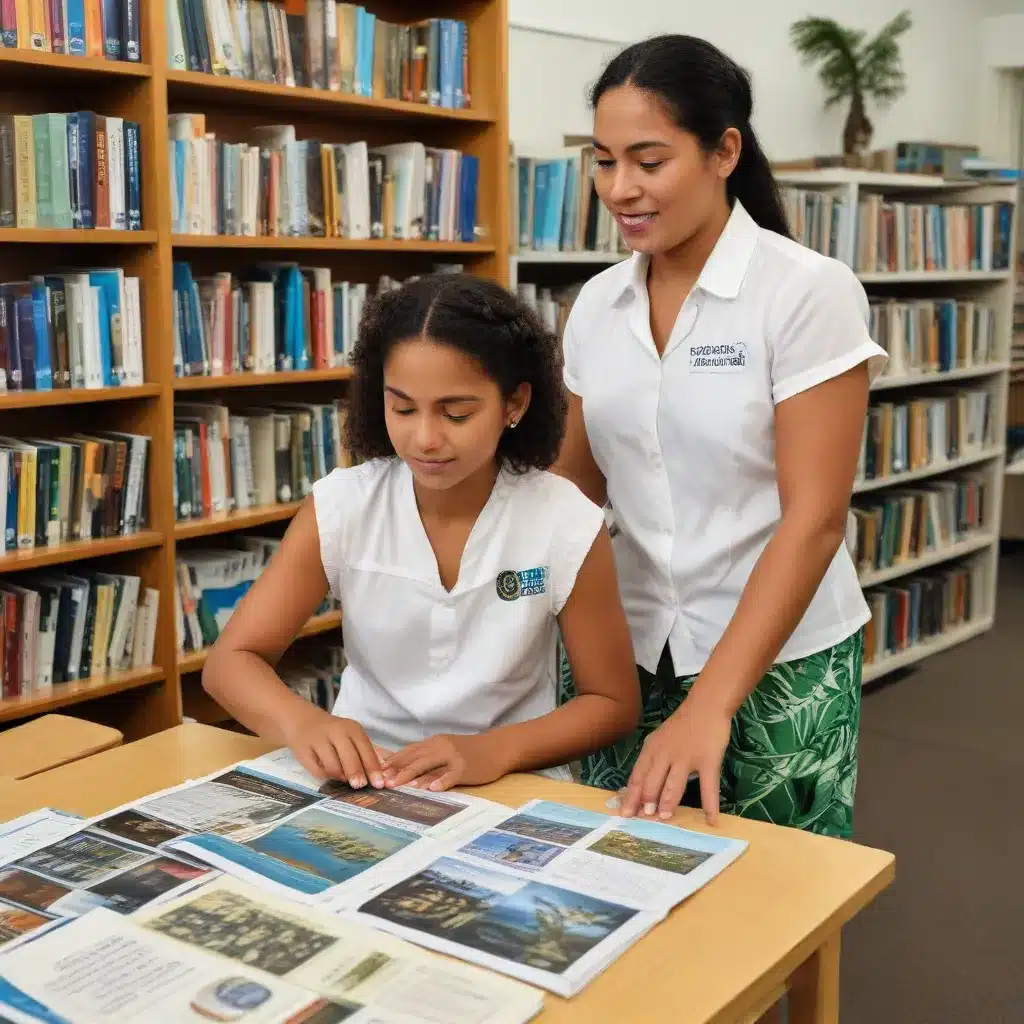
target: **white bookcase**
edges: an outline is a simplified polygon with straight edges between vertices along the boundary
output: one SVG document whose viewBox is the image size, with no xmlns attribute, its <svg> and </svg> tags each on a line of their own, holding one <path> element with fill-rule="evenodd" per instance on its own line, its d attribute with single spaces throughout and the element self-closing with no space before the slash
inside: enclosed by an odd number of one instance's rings
<svg viewBox="0 0 1024 1024">
<path fill-rule="evenodd" d="M 994 618 L 1005 465 L 1006 413 L 1014 306 L 1016 247 L 1016 185 L 945 181 L 931 176 L 833 169 L 820 171 L 780 172 L 776 175 L 783 190 L 820 194 L 835 205 L 836 242 L 829 241 L 829 253 L 855 269 L 872 303 L 953 299 L 992 310 L 994 320 L 990 358 L 944 371 L 916 369 L 895 358 L 872 386 L 871 403 L 900 403 L 982 390 L 988 393 L 988 429 L 984 440 L 959 453 L 884 476 L 859 474 L 854 493 L 855 506 L 909 489 L 922 489 L 967 473 L 984 481 L 985 495 L 981 525 L 948 545 L 928 547 L 922 554 L 859 574 L 873 610 L 879 594 L 898 591 L 915 574 L 936 574 L 961 567 L 973 570 L 975 591 L 970 616 L 926 640 L 865 662 L 864 683 L 912 664 L 990 629 Z M 903 216 L 904 206 L 1012 203 L 1008 269 L 881 269 L 863 263 L 861 248 L 870 238 L 870 227 L 860 214 L 862 202 L 876 218 L 881 204 Z M 520 268 L 530 264 L 529 277 L 568 274 L 571 267 L 580 281 L 625 257 L 620 253 L 514 251 L 510 256 L 509 285 L 514 291 L 521 279 Z M 808 245 L 816 239 L 801 237 L 794 222 L 793 235 Z"/>
<path fill-rule="evenodd" d="M 776 176 L 784 189 L 826 194 L 840 205 L 835 221 L 843 226 L 831 253 L 855 269 L 872 302 L 952 299 L 992 309 L 994 341 L 986 362 L 972 362 L 941 372 L 891 366 L 873 384 L 871 402 L 903 402 L 981 390 L 988 392 L 988 429 L 984 438 L 957 454 L 883 476 L 868 478 L 860 472 L 855 487 L 855 506 L 879 496 L 958 477 L 959 470 L 984 480 L 985 497 L 980 525 L 952 543 L 928 548 L 920 555 L 859 573 L 869 602 L 887 589 L 897 590 L 913 575 L 961 567 L 974 569 L 977 588 L 969 617 L 927 640 L 877 657 L 864 665 L 865 683 L 982 633 L 991 627 L 995 612 L 999 538 L 1003 499 L 1007 399 L 1015 285 L 1017 185 L 946 181 L 930 176 L 835 169 L 803 172 L 781 172 Z M 1007 203 L 1012 209 L 1008 247 L 1008 269 L 880 269 L 865 262 L 871 246 L 869 217 L 878 217 L 880 202 L 888 215 L 907 224 L 907 206 Z M 820 243 L 820 238 L 799 238 L 807 244 Z"/>
</svg>

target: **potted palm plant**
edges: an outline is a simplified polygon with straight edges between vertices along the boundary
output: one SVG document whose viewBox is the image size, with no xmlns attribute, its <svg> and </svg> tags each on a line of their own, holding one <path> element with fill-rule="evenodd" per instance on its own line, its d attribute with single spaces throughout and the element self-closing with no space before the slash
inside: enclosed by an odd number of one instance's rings
<svg viewBox="0 0 1024 1024">
<path fill-rule="evenodd" d="M 891 103 L 905 92 L 906 77 L 902 68 L 899 39 L 911 26 L 911 14 L 906 9 L 895 17 L 872 39 L 868 40 L 863 30 L 847 28 L 830 18 L 807 17 L 793 23 L 790 28 L 790 40 L 807 65 L 817 65 L 820 78 L 826 90 L 826 109 L 848 99 L 850 104 L 843 132 L 843 154 L 858 161 L 862 159 L 873 135 L 873 126 L 867 115 L 866 102 L 869 98 L 881 105 Z"/>
</svg>

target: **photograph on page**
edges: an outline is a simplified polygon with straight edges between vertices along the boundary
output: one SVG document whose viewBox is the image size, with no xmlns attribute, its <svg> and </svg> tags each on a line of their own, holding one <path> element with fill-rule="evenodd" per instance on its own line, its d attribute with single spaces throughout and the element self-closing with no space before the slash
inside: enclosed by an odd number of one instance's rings
<svg viewBox="0 0 1024 1024">
<path fill-rule="evenodd" d="M 303 988 L 237 961 L 230 962 L 136 925 L 131 920 L 101 908 L 6 955 L 2 960 L 4 978 L 21 992 L 69 1021 L 97 1024 L 199 1024 L 210 1021 L 241 1022 L 255 1024 L 308 1021 L 323 1024 L 350 1019 L 357 1007 L 331 1004 Z"/>
<path fill-rule="evenodd" d="M 242 764 L 244 768 L 287 783 L 314 790 L 321 795 L 349 804 L 355 814 L 364 812 L 374 820 L 385 820 L 398 827 L 412 831 L 428 832 L 435 837 L 454 832 L 469 832 L 486 821 L 497 820 L 507 814 L 507 808 L 492 801 L 455 792 L 431 793 L 408 787 L 378 790 L 370 786 L 354 789 L 342 780 L 318 780 L 304 769 L 289 749 L 283 748 Z"/>
<path fill-rule="evenodd" d="M 310 806 L 324 799 L 313 790 L 307 790 L 295 785 L 287 784 L 242 767 L 236 767 L 193 783 L 177 787 L 136 802 L 133 808 L 149 817 L 161 820 L 190 833 L 210 833 L 242 841 L 265 830 L 268 826 L 302 808 Z"/>
<path fill-rule="evenodd" d="M 561 887 L 450 856 L 444 856 L 376 894 L 357 908 L 355 918 L 436 950 L 516 977 L 564 996 L 573 995 L 660 919 L 660 915 L 604 900 L 577 890 Z"/>
<path fill-rule="evenodd" d="M 587 893 L 640 909 L 665 912 L 707 883 L 745 850 L 746 842 L 689 830 L 670 824 L 638 818 L 621 818 L 546 801 L 532 801 L 487 831 L 476 835 L 457 849 L 458 856 L 491 863 L 501 868 L 527 874 L 551 883 L 584 889 Z"/>
<path fill-rule="evenodd" d="M 135 923 L 185 943 L 281 977 L 333 1001 L 364 1007 L 377 1024 L 411 1024 L 425 1020 L 435 1024 L 518 1024 L 537 1014 L 543 998 L 537 990 L 478 968 L 438 957 L 400 939 L 313 908 L 302 908 L 271 897 L 235 879 L 223 875 L 205 887 L 159 907 L 147 908 L 134 918 Z"/>
<path fill-rule="evenodd" d="M 215 873 L 209 866 L 125 843 L 94 830 L 88 823 L 72 822 L 73 832 L 55 840 L 43 842 L 0 865 L 0 946 L 5 950 L 59 920 L 81 916 L 98 907 L 128 915 L 155 900 L 159 900 L 201 884 Z"/>
</svg>

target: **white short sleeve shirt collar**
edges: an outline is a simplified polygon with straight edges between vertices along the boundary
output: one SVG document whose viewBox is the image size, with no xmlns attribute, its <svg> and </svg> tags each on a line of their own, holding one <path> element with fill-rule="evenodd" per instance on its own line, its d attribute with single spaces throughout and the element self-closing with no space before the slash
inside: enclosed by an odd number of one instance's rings
<svg viewBox="0 0 1024 1024">
<path fill-rule="evenodd" d="M 582 289 L 568 320 L 564 338 L 565 384 L 580 397 L 591 450 L 606 479 L 617 532 L 614 540 L 619 579 L 639 665 L 654 671 L 667 642 L 677 675 L 699 672 L 729 622 L 752 569 L 782 517 L 774 456 L 774 406 L 865 361 L 874 376 L 888 357 L 868 334 L 868 303 L 862 286 L 848 267 L 763 228 L 736 202 L 726 227 L 676 320 L 663 355 L 659 356 L 650 331 L 646 256 L 639 253 L 591 279 Z M 852 562 L 844 546 L 837 554 L 803 619 L 779 655 L 785 662 L 843 641 L 870 618 Z"/>
</svg>

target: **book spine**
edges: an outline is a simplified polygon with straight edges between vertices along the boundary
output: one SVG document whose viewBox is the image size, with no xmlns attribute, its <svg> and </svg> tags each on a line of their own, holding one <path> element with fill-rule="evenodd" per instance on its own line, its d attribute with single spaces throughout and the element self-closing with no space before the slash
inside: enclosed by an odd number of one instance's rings
<svg viewBox="0 0 1024 1024">
<path fill-rule="evenodd" d="M 94 143 L 95 153 L 93 181 L 95 228 L 111 228 L 109 193 L 109 169 L 106 119 L 98 114 L 95 118 Z"/>
<path fill-rule="evenodd" d="M 15 177 L 15 143 L 13 114 L 0 115 L 0 227 L 15 227 L 16 198 Z"/>
<path fill-rule="evenodd" d="M 103 56 L 109 60 L 122 60 L 122 13 L 120 0 L 102 0 L 102 24 Z"/>
<path fill-rule="evenodd" d="M 67 24 L 67 53 L 83 57 L 86 53 L 86 23 L 85 0 L 65 0 Z"/>
<path fill-rule="evenodd" d="M 141 204 L 142 198 L 139 126 L 136 122 L 124 121 L 124 133 L 127 230 L 142 230 Z"/>
<path fill-rule="evenodd" d="M 78 113 L 79 124 L 78 137 L 78 193 L 81 222 L 81 226 L 86 229 L 95 229 L 95 213 L 94 196 L 92 184 L 94 173 L 93 169 L 95 160 L 95 115 L 89 111 Z"/>
<path fill-rule="evenodd" d="M 139 5 L 141 0 L 123 0 L 124 8 L 122 22 L 121 49 L 121 59 L 130 62 L 141 62 L 140 13 Z"/>
</svg>

